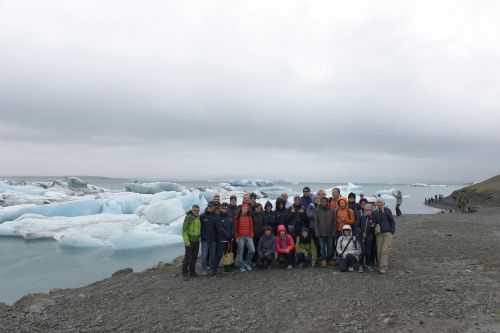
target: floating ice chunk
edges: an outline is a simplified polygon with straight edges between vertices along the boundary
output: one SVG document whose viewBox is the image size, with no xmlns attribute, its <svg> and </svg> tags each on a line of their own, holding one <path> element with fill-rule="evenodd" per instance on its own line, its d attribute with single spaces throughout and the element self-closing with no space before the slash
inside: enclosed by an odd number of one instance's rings
<svg viewBox="0 0 500 333">
<path fill-rule="evenodd" d="M 261 187 L 268 186 L 273 186 L 273 182 L 265 180 L 255 180 L 241 179 L 239 180 L 233 180 L 229 182 L 229 185 L 238 187 L 251 186 L 257 186 Z"/>
<path fill-rule="evenodd" d="M 25 239 L 38 239 L 47 238 L 57 240 L 61 246 L 82 247 L 109 247 L 113 249 L 133 249 L 182 243 L 179 226 L 182 225 L 183 216 L 169 226 L 152 224 L 142 220 L 135 215 L 100 214 L 87 216 L 71 217 L 46 217 L 38 215 L 26 215 L 16 220 L 0 224 L 0 235 L 21 237 Z"/>
<path fill-rule="evenodd" d="M 122 193 L 115 194 L 109 199 L 104 201 L 102 213 L 123 214 L 134 214 L 139 207 L 143 205 L 148 204 L 151 200 L 153 196 L 147 196 L 134 193 L 129 193 L 126 192 Z"/>
<path fill-rule="evenodd" d="M 125 184 L 125 190 L 131 192 L 139 193 L 144 194 L 154 194 L 165 191 L 173 191 L 180 192 L 186 189 L 184 186 L 175 183 L 167 182 L 153 182 L 151 183 L 129 183 Z"/>
<path fill-rule="evenodd" d="M 151 223 L 162 224 L 167 225 L 186 214 L 182 204 L 180 200 L 176 198 L 158 202 L 149 206 L 145 208 L 144 213 L 145 218 Z"/>
<path fill-rule="evenodd" d="M 11 221 L 16 219 L 24 214 L 37 214 L 45 216 L 64 216 L 69 217 L 98 214 L 101 213 L 103 208 L 103 204 L 102 200 L 86 199 L 59 203 L 55 203 L 44 205 L 31 205 L 13 206 L 4 208 L 0 208 L 0 222 Z"/>
</svg>

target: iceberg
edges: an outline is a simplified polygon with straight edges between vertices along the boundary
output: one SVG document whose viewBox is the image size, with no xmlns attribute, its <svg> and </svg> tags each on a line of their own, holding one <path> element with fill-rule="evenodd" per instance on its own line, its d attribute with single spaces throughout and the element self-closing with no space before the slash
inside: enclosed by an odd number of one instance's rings
<svg viewBox="0 0 500 333">
<path fill-rule="evenodd" d="M 155 194 L 161 192 L 168 191 L 172 191 L 181 192 L 185 190 L 184 186 L 175 183 L 167 182 L 154 182 L 150 183 L 125 183 L 125 190 L 129 192 L 133 192 L 143 194 Z"/>
<path fill-rule="evenodd" d="M 101 213 L 103 209 L 103 204 L 102 200 L 88 199 L 84 200 L 77 200 L 59 203 L 55 203 L 44 205 L 24 205 L 7 207 L 0 209 L 0 223 L 2 222 L 14 220 L 25 214 L 36 214 L 44 216 L 59 216 L 72 217 L 86 215 L 92 215 Z"/>
<path fill-rule="evenodd" d="M 274 186 L 273 182 L 265 180 L 254 180 L 243 179 L 239 180 L 233 180 L 229 182 L 229 185 L 237 187 L 256 186 L 260 187 L 269 186 Z"/>
<path fill-rule="evenodd" d="M 95 215 L 72 217 L 47 217 L 36 215 L 26 215 L 16 220 L 0 224 L 0 235 L 21 237 L 25 239 L 55 239 L 61 246 L 78 247 L 107 247 L 118 250 L 145 248 L 156 246 L 163 246 L 182 243 L 182 239 L 179 230 L 179 226 L 182 222 L 182 218 L 170 226 L 155 225 L 143 220 L 135 215 L 100 214 Z"/>
</svg>

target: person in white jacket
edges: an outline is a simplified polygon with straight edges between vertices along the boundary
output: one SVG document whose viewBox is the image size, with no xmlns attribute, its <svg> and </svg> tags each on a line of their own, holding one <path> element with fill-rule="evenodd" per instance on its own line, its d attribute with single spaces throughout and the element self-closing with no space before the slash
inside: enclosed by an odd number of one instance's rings
<svg viewBox="0 0 500 333">
<path fill-rule="evenodd" d="M 338 238 L 337 243 L 337 266 L 341 272 L 352 271 L 359 268 L 359 259 L 361 252 L 361 246 L 356 236 L 352 235 L 352 230 L 351 226 L 346 224 L 342 228 L 342 235 Z"/>
</svg>

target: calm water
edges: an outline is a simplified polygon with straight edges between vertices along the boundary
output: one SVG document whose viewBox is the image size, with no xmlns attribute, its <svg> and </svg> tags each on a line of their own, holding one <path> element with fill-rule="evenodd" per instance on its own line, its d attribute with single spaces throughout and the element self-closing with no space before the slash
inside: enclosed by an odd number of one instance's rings
<svg viewBox="0 0 500 333">
<path fill-rule="evenodd" d="M 47 240 L 25 241 L 21 239 L 1 237 L 0 242 L 0 302 L 12 303 L 27 293 L 38 292 L 46 292 L 52 288 L 69 288 L 82 286 L 110 276 L 115 271 L 129 266 L 137 272 L 146 269 L 161 261 L 167 262 L 182 254 L 183 248 L 181 244 L 177 246 L 160 247 L 129 251 L 115 251 L 107 249 L 77 249 L 61 247 L 54 241 Z M 448 195 L 454 190 L 463 186 L 457 185 L 452 185 L 445 187 L 414 187 L 407 185 L 373 184 L 357 184 L 362 186 L 354 191 L 374 196 L 378 191 L 394 188 L 400 189 L 406 197 L 402 207 L 404 213 L 433 213 L 437 210 L 423 205 L 424 198 L 438 194 Z M 123 191 L 123 183 L 132 180 L 91 177 L 86 179 L 90 183 L 104 187 L 114 191 Z M 214 187 L 220 182 L 179 182 L 189 187 L 196 186 Z M 293 192 L 300 193 L 305 184 L 288 184 L 278 184 L 288 188 Z M 327 189 L 332 187 L 336 184 L 316 183 L 307 183 L 315 191 L 321 188 Z M 394 201 L 386 200 L 389 207 L 393 208 Z M 40 177 L 27 180 L 44 180 Z M 255 188 L 245 188 L 251 191 Z"/>
</svg>

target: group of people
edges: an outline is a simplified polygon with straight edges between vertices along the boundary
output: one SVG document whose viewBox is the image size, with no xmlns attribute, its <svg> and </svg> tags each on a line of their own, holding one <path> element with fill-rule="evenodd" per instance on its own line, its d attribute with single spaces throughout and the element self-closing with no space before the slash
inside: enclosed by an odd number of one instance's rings
<svg viewBox="0 0 500 333">
<path fill-rule="evenodd" d="M 320 267 L 337 266 L 341 272 L 356 271 L 362 272 L 378 270 L 381 274 L 387 271 L 396 223 L 392 213 L 381 197 L 377 198 L 375 203 L 371 203 L 362 195 L 358 202 L 355 193 L 350 193 L 347 198 L 341 197 L 340 189 L 334 188 L 330 197 L 321 189 L 314 196 L 309 187 L 304 187 L 302 196 L 295 196 L 292 204 L 288 204 L 288 194 L 284 193 L 276 200 L 274 206 L 269 200 L 263 206 L 258 202 L 256 193 L 244 194 L 242 203 L 238 205 L 237 196 L 231 196 L 229 203 L 220 201 L 220 195 L 215 195 L 204 212 L 200 213 L 200 207 L 195 204 L 187 214 L 183 226 L 183 238 L 185 246 L 185 254 L 182 271 L 185 281 L 197 276 L 196 263 L 201 246 L 201 268 L 204 274 L 217 275 L 221 265 L 226 272 L 236 268 L 243 272 L 251 271 L 256 268 L 268 269 L 274 266 L 291 269 L 297 267 Z"/>
</svg>

